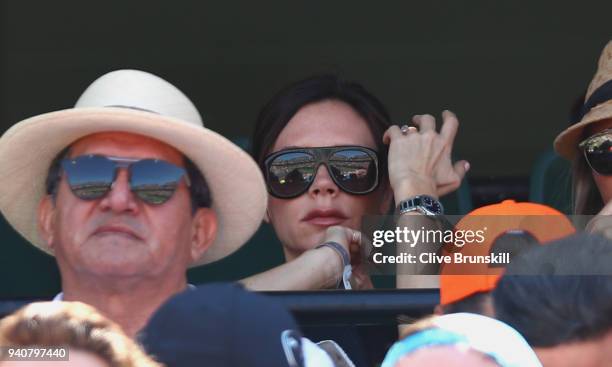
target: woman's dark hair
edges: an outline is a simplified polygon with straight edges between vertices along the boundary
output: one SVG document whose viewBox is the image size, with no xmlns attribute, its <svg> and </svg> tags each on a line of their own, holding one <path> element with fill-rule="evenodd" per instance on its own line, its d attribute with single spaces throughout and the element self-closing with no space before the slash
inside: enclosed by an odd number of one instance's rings
<svg viewBox="0 0 612 367">
<path fill-rule="evenodd" d="M 386 177 L 386 160 L 388 149 L 382 142 L 383 133 L 391 126 L 389 115 L 384 105 L 360 84 L 355 82 L 342 80 L 337 75 L 325 74 L 303 79 L 287 86 L 281 90 L 262 108 L 256 121 L 254 133 L 252 137 L 252 155 L 261 168 L 265 158 L 269 153 L 281 132 L 296 113 L 303 107 L 309 104 L 327 100 L 334 100 L 344 102 L 350 106 L 365 120 L 377 146 L 383 177 Z"/>
</svg>

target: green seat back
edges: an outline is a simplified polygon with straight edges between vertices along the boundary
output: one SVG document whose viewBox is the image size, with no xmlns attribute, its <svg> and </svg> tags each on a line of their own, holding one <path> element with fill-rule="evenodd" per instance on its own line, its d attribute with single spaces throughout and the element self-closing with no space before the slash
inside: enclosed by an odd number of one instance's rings
<svg viewBox="0 0 612 367">
<path fill-rule="evenodd" d="M 530 182 L 529 201 L 545 204 L 554 208 L 566 214 L 572 214 L 571 191 L 571 164 L 566 160 L 557 155 L 554 151 L 550 150 L 541 154 L 536 161 L 531 173 Z"/>
<path fill-rule="evenodd" d="M 12 228 L 2 216 L 0 220 L 0 237 L 3 243 L 3 250 L 0 259 L 0 299 L 14 299 L 38 297 L 51 297 L 60 291 L 60 275 L 54 258 L 31 245 L 16 232 Z"/>
</svg>

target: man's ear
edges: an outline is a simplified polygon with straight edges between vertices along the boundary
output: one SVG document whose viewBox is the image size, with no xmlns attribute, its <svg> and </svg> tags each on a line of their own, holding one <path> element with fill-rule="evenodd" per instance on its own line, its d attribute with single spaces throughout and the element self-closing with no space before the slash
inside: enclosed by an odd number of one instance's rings
<svg viewBox="0 0 612 367">
<path fill-rule="evenodd" d="M 55 204 L 53 198 L 49 195 L 45 195 L 39 204 L 38 211 L 38 229 L 40 236 L 45 242 L 49 248 L 53 248 L 54 240 L 54 234 L 55 208 Z"/>
<path fill-rule="evenodd" d="M 217 216 L 214 210 L 210 208 L 198 208 L 193 217 L 192 226 L 192 235 L 190 251 L 192 263 L 193 262 L 201 258 L 206 251 L 212 244 L 216 238 L 218 227 L 218 223 Z"/>
</svg>

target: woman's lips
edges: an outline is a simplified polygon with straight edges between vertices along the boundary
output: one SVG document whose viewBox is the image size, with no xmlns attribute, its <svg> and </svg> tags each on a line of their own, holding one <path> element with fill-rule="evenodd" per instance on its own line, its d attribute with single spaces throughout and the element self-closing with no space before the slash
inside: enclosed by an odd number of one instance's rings
<svg viewBox="0 0 612 367">
<path fill-rule="evenodd" d="M 342 223 L 345 219 L 344 218 L 334 217 L 316 217 L 306 221 L 306 222 L 314 225 L 323 226 L 329 226 L 338 225 Z"/>
<path fill-rule="evenodd" d="M 329 226 L 338 225 L 345 221 L 348 217 L 338 210 L 332 209 L 318 209 L 310 212 L 304 217 L 303 216 L 302 221 L 306 222 L 313 225 L 322 226 Z"/>
</svg>

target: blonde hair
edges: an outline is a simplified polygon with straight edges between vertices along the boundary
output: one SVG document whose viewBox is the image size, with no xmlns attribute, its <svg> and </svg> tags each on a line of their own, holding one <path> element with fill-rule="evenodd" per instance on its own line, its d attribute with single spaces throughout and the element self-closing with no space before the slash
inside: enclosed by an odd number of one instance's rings
<svg viewBox="0 0 612 367">
<path fill-rule="evenodd" d="M 65 346 L 93 354 L 99 357 L 112 367 L 159 367 L 163 366 L 147 356 L 139 346 L 123 332 L 120 326 L 103 316 L 94 307 L 78 302 L 37 302 L 25 306 L 0 321 L 0 345 L 9 346 Z"/>
</svg>

